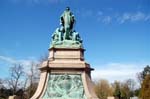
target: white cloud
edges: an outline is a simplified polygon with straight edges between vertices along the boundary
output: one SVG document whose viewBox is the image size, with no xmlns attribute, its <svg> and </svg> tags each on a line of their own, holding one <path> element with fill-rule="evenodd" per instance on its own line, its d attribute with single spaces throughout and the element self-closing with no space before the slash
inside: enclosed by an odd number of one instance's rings
<svg viewBox="0 0 150 99">
<path fill-rule="evenodd" d="M 150 15 L 149 14 L 145 14 L 145 13 L 138 11 L 140 12 L 132 13 L 124 13 L 118 17 L 117 18 L 118 22 L 122 24 L 123 23 L 128 22 L 126 21 L 131 22 L 144 21 L 150 21 Z"/>
<path fill-rule="evenodd" d="M 145 14 L 141 12 L 138 12 L 134 14 L 131 16 L 131 21 L 134 21 L 145 20 L 146 16 L 145 18 L 146 15 Z"/>
<path fill-rule="evenodd" d="M 111 22 L 112 18 L 109 16 L 105 16 L 102 20 L 103 23 L 108 24 Z"/>
<path fill-rule="evenodd" d="M 54 4 L 59 3 L 66 1 L 67 0 L 48 0 L 48 2 L 52 3 L 56 3 Z"/>
<path fill-rule="evenodd" d="M 0 55 L 0 60 L 8 62 L 13 64 L 16 63 L 16 60 L 13 59 L 9 57 L 1 56 Z"/>
<path fill-rule="evenodd" d="M 2 61 L 8 63 L 6 64 L 10 64 L 11 67 L 13 64 L 19 64 L 23 65 L 25 72 L 29 72 L 28 71 L 30 67 L 31 63 L 32 62 L 38 63 L 37 60 L 32 57 L 32 60 L 30 57 L 27 59 L 19 59 L 17 60 L 11 57 L 4 56 L 0 56 L 0 63 Z"/>
<path fill-rule="evenodd" d="M 25 66 L 30 65 L 30 62 L 33 61 L 37 61 L 35 60 L 31 59 L 33 60 L 29 59 L 21 59 L 17 60 L 13 58 L 5 56 L 0 56 L 0 60 L 2 61 L 6 61 L 8 63 L 12 64 L 19 63 L 23 65 L 27 65 Z"/>
<path fill-rule="evenodd" d="M 107 15 L 103 15 L 105 14 L 101 11 L 98 11 L 97 14 L 97 19 L 100 23 L 101 22 L 105 24 L 107 24 L 111 23 L 112 19 L 112 17 Z"/>
<path fill-rule="evenodd" d="M 96 66 L 99 67 L 94 69 L 96 70 L 92 71 L 91 75 L 93 80 L 103 79 L 101 78 L 109 80 L 111 82 L 116 81 L 114 80 L 123 81 L 130 78 L 133 79 L 137 80 L 136 79 L 136 75 L 137 73 L 142 71 L 143 69 L 148 63 L 146 64 L 132 64 L 116 63 L 109 63 L 107 64 Z M 30 67 L 29 65 L 31 65 L 31 61 L 33 60 L 29 60 L 32 58 L 28 59 L 21 59 L 17 60 L 10 57 L 2 56 L 0 56 L 0 61 L 6 61 L 4 62 L 12 64 L 14 63 L 18 63 L 23 64 L 24 67 L 26 72 L 28 73 L 28 71 Z M 33 61 L 37 62 L 36 60 Z"/>
<path fill-rule="evenodd" d="M 128 13 L 124 13 L 120 18 L 119 16 L 117 20 L 121 23 L 125 23 L 124 22 L 130 19 L 131 15 Z"/>
<path fill-rule="evenodd" d="M 67 1 L 65 0 L 10 0 L 11 2 L 16 3 L 25 2 L 23 3 L 32 4 L 30 5 L 35 4 L 42 4 L 43 3 L 48 4 L 48 3 L 52 4 L 56 4 Z"/>
<path fill-rule="evenodd" d="M 145 21 L 146 21 L 150 20 L 150 14 L 145 17 Z"/>
<path fill-rule="evenodd" d="M 98 11 L 97 15 L 100 16 L 104 15 L 103 14 L 103 12 L 102 11 Z"/>
<path fill-rule="evenodd" d="M 98 11 L 97 14 L 97 20 L 100 22 L 107 24 L 111 23 L 112 21 L 122 24 L 127 22 L 131 22 L 146 21 L 150 21 L 150 13 L 147 13 L 147 14 L 143 12 L 140 11 L 132 13 L 128 12 L 122 13 L 123 14 L 115 13 L 111 15 L 107 14 L 106 16 L 105 13 L 101 11 Z"/>
<path fill-rule="evenodd" d="M 84 18 L 87 17 L 91 17 L 93 15 L 93 11 L 92 10 L 88 10 L 82 9 L 76 13 L 78 14 L 82 17 Z"/>
<path fill-rule="evenodd" d="M 136 74 L 139 72 L 141 72 L 146 64 L 129 64 L 113 63 L 109 63 L 111 64 L 107 64 L 100 66 L 98 67 L 100 68 L 96 68 L 92 73 L 92 76 L 93 80 L 102 79 L 106 79 L 110 81 L 110 82 L 114 82 L 115 80 L 122 81 L 123 81 L 130 78 L 133 79 L 137 80 L 136 78 Z"/>
</svg>

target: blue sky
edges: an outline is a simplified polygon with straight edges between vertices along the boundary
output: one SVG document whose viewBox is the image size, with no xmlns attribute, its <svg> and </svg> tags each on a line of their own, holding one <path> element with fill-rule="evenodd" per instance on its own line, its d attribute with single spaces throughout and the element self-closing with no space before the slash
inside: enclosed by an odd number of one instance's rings
<svg viewBox="0 0 150 99">
<path fill-rule="evenodd" d="M 92 74 L 93 78 L 105 78 L 111 81 L 116 80 L 123 80 L 129 78 L 135 78 L 135 74 L 143 69 L 145 65 L 150 64 L 150 5 L 150 0 L 0 0 L 0 66 L 1 70 L 0 74 L 0 78 L 4 78 L 8 76 L 8 71 L 10 66 L 14 63 L 19 62 L 25 65 L 25 68 L 29 67 L 29 62 L 32 60 L 37 61 L 39 57 L 47 52 L 49 47 L 51 36 L 54 31 L 59 25 L 59 20 L 60 16 L 67 6 L 70 6 L 71 10 L 74 14 L 76 19 L 75 30 L 79 32 L 83 40 L 84 47 L 86 50 L 85 54 L 85 58 L 91 65 L 95 70 Z"/>
</svg>

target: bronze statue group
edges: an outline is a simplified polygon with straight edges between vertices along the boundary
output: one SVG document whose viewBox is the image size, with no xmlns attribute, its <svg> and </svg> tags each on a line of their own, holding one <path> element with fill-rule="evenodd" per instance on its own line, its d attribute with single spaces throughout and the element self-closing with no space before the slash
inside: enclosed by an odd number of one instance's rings
<svg viewBox="0 0 150 99">
<path fill-rule="evenodd" d="M 82 44 L 82 39 L 80 37 L 79 33 L 74 30 L 73 31 L 73 27 L 75 23 L 75 19 L 73 13 L 71 12 L 69 7 L 67 7 L 65 11 L 63 13 L 60 18 L 60 26 L 61 24 L 60 28 L 57 28 L 52 35 L 52 45 L 59 45 L 64 44 L 64 40 L 66 42 L 71 42 L 71 44 Z"/>
</svg>

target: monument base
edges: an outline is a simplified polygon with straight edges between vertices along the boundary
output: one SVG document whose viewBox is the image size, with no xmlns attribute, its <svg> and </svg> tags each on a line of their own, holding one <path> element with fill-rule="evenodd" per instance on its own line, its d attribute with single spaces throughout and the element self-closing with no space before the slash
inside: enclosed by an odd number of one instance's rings
<svg viewBox="0 0 150 99">
<path fill-rule="evenodd" d="M 50 48 L 49 51 L 50 56 L 48 60 L 42 63 L 41 67 L 40 68 L 41 72 L 40 81 L 37 90 L 34 95 L 31 99 L 98 99 L 96 95 L 95 94 L 93 84 L 91 80 L 90 74 L 92 69 L 89 64 L 84 61 L 84 49 L 79 48 L 77 49 L 69 48 L 71 49 L 65 48 Z"/>
</svg>

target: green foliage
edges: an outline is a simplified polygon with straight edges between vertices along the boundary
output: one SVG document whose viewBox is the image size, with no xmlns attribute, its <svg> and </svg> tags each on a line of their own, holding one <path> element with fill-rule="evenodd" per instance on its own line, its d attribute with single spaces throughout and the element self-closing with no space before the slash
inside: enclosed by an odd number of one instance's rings
<svg viewBox="0 0 150 99">
<path fill-rule="evenodd" d="M 142 72 L 138 73 L 138 76 L 137 74 L 138 79 L 140 82 L 141 85 L 143 81 L 144 80 L 146 75 L 149 74 L 150 74 L 150 66 L 148 65 L 147 65 Z"/>
<path fill-rule="evenodd" d="M 141 75 L 143 79 L 144 80 L 147 74 L 150 74 L 150 66 L 148 64 L 144 69 L 142 73 L 141 74 Z"/>
<path fill-rule="evenodd" d="M 116 99 L 131 99 L 129 98 L 134 96 L 134 89 L 135 83 L 133 79 L 129 79 L 125 81 L 120 83 L 121 82 L 117 82 L 117 81 L 112 84 L 112 85 L 114 89 L 114 94 L 113 94 Z"/>
<path fill-rule="evenodd" d="M 134 92 L 135 82 L 133 79 L 129 79 L 127 80 L 122 84 L 121 89 L 121 93 L 124 93 L 124 97 L 125 99 L 129 99 L 129 98 L 134 96 Z"/>
<path fill-rule="evenodd" d="M 140 93 L 141 89 L 142 88 L 137 89 L 134 91 L 134 95 L 138 97 L 140 97 Z"/>
<path fill-rule="evenodd" d="M 120 99 L 121 95 L 121 93 L 120 82 L 115 81 L 115 83 L 113 85 L 115 89 L 113 94 L 115 98 L 116 98 Z"/>
<path fill-rule="evenodd" d="M 141 87 L 140 89 L 139 87 L 139 89 L 135 91 L 136 96 L 142 97 L 145 93 L 144 89 L 145 83 L 146 85 L 147 80 L 144 79 L 147 79 L 147 75 L 149 75 L 150 73 L 150 66 L 148 65 L 147 65 L 142 72 L 138 73 L 137 77 L 140 83 Z"/>
<path fill-rule="evenodd" d="M 7 99 L 8 97 L 9 96 L 13 94 L 13 91 L 11 89 L 1 88 L 0 91 L 0 99 Z"/>
</svg>

